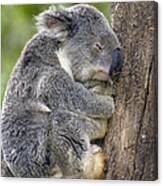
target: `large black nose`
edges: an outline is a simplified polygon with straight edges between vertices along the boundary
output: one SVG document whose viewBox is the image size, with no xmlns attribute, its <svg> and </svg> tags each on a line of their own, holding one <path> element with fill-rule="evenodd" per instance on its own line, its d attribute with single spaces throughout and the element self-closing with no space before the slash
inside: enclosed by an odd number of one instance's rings
<svg viewBox="0 0 163 186">
<path fill-rule="evenodd" d="M 119 74 L 122 70 L 123 62 L 122 53 L 120 48 L 115 48 L 112 52 L 112 63 L 110 68 L 109 75 L 113 76 Z"/>
</svg>

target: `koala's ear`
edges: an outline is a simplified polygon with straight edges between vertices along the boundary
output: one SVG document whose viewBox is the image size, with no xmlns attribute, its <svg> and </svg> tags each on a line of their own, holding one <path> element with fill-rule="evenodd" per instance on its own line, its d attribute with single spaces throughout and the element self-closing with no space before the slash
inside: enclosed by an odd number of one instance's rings
<svg viewBox="0 0 163 186">
<path fill-rule="evenodd" d="M 54 37 L 62 41 L 66 39 L 67 36 L 71 33 L 72 33 L 72 21 L 73 23 L 72 17 L 73 17 L 71 13 L 63 9 L 56 10 L 52 9 L 50 9 L 48 10 L 43 12 L 36 17 L 37 22 L 36 25 L 38 29 L 38 31 L 46 31 L 48 32 L 50 37 Z"/>
</svg>

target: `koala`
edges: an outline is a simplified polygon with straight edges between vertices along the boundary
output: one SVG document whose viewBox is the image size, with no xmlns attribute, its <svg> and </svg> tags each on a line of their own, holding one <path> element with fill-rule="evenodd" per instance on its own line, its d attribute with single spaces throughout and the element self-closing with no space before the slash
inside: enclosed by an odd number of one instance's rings
<svg viewBox="0 0 163 186">
<path fill-rule="evenodd" d="M 115 34 L 111 28 L 107 20 L 102 13 L 92 6 L 79 4 L 66 9 L 57 9 L 51 8 L 39 14 L 36 19 L 37 23 L 38 33 L 27 43 L 20 56 L 14 68 L 5 93 L 1 115 L 1 123 L 2 149 L 5 161 L 13 176 L 18 177 L 39 177 L 72 178 L 99 179 L 104 177 L 104 170 L 106 157 L 101 148 L 96 145 L 91 143 L 92 140 L 102 138 L 106 135 L 107 126 L 106 121 L 111 117 L 114 112 L 114 102 L 111 97 L 99 95 L 89 89 L 84 84 L 93 81 L 108 82 L 110 72 L 112 64 L 112 54 L 117 52 L 117 56 L 119 56 L 119 42 Z"/>
</svg>

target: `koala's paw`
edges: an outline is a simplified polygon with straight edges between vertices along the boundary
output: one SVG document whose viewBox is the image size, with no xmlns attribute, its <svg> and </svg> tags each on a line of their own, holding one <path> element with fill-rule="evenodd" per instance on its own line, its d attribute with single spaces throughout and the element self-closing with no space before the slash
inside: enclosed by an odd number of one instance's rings
<svg viewBox="0 0 163 186">
<path fill-rule="evenodd" d="M 105 174 L 104 174 L 107 158 L 105 154 L 103 153 L 101 148 L 96 145 L 92 145 L 90 150 L 90 154 L 88 154 L 85 160 L 87 161 L 83 163 L 85 164 L 84 169 L 85 178 L 90 179 L 103 179 L 105 178 Z"/>
<path fill-rule="evenodd" d="M 92 145 L 92 152 L 94 156 L 94 160 L 96 163 L 94 164 L 94 168 L 93 173 L 94 171 L 94 177 L 95 175 L 94 179 L 104 179 L 105 177 L 104 170 L 105 172 L 106 165 L 107 157 L 103 152 L 101 148 L 96 145 Z"/>
</svg>

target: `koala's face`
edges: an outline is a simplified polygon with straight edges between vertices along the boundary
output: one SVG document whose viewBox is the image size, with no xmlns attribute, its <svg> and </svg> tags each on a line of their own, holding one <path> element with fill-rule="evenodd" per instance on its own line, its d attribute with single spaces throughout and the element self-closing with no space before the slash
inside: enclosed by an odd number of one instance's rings
<svg viewBox="0 0 163 186">
<path fill-rule="evenodd" d="M 90 79 L 107 80 L 113 60 L 112 58 L 114 53 L 118 54 L 120 49 L 119 42 L 115 34 L 109 24 L 107 20 L 103 15 L 103 14 L 96 9 L 91 7 L 78 5 L 78 6 L 73 7 L 69 10 L 75 14 L 76 19 L 74 20 L 75 24 L 74 30 L 75 30 L 74 36 L 68 41 L 63 49 L 66 56 L 70 61 L 72 71 L 74 78 L 80 81 L 84 81 Z"/>
<path fill-rule="evenodd" d="M 58 28 L 54 27 L 53 23 L 54 21 L 56 26 L 56 18 L 55 21 L 52 18 L 56 17 L 56 11 L 52 12 L 49 15 L 48 19 L 51 20 L 48 24 L 51 28 L 50 29 L 50 34 L 53 35 L 63 43 L 62 47 L 57 51 L 57 54 L 62 67 L 76 80 L 81 81 L 85 81 L 94 79 L 99 80 L 107 81 L 110 72 L 112 67 L 112 63 L 119 59 L 120 59 L 120 48 L 118 40 L 115 34 L 111 28 L 107 20 L 103 15 L 103 14 L 93 7 L 86 5 L 77 5 L 70 8 L 61 11 L 57 14 L 60 15 L 59 22 L 57 22 Z"/>
</svg>

